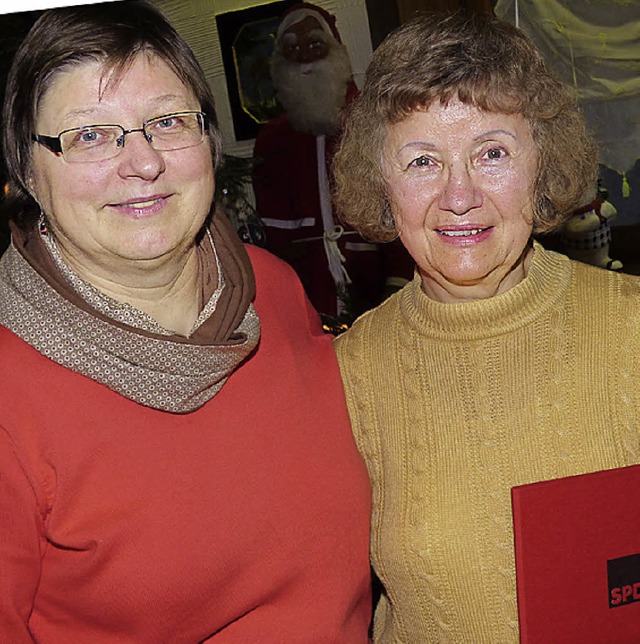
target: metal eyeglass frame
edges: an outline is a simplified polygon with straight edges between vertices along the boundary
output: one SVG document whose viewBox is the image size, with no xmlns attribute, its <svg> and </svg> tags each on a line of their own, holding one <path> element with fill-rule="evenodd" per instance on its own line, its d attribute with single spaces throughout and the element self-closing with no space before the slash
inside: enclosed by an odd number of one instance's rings
<svg viewBox="0 0 640 644">
<path fill-rule="evenodd" d="M 64 156 L 64 152 L 62 148 L 61 137 L 68 132 L 80 131 L 95 128 L 107 127 L 112 128 L 118 128 L 122 131 L 122 135 L 116 138 L 116 146 L 118 150 L 114 155 L 102 160 L 107 160 L 111 158 L 115 158 L 124 147 L 125 143 L 125 138 L 128 134 L 136 132 L 142 132 L 145 138 L 152 146 L 153 136 L 147 133 L 146 129 L 149 123 L 171 117 L 190 114 L 199 115 L 201 126 L 201 143 L 204 138 L 208 125 L 208 119 L 204 112 L 196 110 L 187 110 L 185 111 L 175 112 L 162 115 L 144 121 L 141 128 L 126 129 L 118 124 L 95 124 L 67 129 L 62 131 L 55 137 L 46 135 L 34 134 L 31 137 L 33 141 L 42 145 L 54 153 Z"/>
</svg>

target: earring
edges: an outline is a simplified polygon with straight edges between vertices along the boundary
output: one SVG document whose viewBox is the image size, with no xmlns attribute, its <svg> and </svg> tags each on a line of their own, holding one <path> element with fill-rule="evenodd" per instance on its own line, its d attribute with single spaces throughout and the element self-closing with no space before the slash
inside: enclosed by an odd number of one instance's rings
<svg viewBox="0 0 640 644">
<path fill-rule="evenodd" d="M 44 213 L 40 207 L 40 213 L 38 221 L 38 225 L 40 234 L 43 235 L 47 234 L 48 231 L 47 226 L 46 219 Z"/>
</svg>

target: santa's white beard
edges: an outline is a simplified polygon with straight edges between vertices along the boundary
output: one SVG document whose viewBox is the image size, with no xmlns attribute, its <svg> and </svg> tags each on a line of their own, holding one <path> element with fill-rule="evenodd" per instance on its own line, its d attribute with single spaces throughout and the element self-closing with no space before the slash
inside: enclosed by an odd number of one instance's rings
<svg viewBox="0 0 640 644">
<path fill-rule="evenodd" d="M 345 103 L 347 84 L 352 78 L 352 70 L 347 51 L 344 45 L 337 43 L 331 47 L 329 55 L 323 59 L 309 63 L 298 63 L 287 60 L 279 53 L 275 51 L 271 71 L 273 83 L 279 100 L 285 109 L 292 125 L 296 130 L 316 134 L 329 134 L 337 128 L 340 112 Z"/>
</svg>

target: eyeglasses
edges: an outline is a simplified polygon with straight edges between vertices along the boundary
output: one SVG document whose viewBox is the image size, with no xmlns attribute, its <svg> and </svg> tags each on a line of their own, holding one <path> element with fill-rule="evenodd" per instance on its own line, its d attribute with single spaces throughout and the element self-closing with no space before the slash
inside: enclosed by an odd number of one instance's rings
<svg viewBox="0 0 640 644">
<path fill-rule="evenodd" d="M 102 125 L 92 125 L 68 129 L 61 132 L 56 137 L 34 134 L 32 139 L 57 154 L 61 154 L 68 163 L 82 163 L 104 161 L 115 157 L 120 154 L 125 144 L 125 136 L 135 132 L 141 132 L 154 150 L 161 151 L 173 151 L 197 146 L 203 141 L 207 125 L 206 115 L 199 111 L 184 111 L 159 116 L 144 122 L 140 128 L 126 129 L 119 125 L 106 124 Z"/>
</svg>

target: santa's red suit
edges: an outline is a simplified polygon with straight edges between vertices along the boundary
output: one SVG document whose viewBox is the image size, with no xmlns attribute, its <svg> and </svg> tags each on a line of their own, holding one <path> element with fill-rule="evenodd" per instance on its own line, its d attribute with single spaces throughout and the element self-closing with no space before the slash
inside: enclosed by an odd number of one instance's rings
<svg viewBox="0 0 640 644">
<path fill-rule="evenodd" d="M 398 286 L 412 275 L 413 265 L 406 251 L 398 244 L 380 244 L 370 243 L 341 221 L 339 215 L 333 211 L 330 196 L 331 162 L 339 136 L 320 136 L 295 130 L 285 112 L 261 127 L 255 142 L 254 155 L 256 162 L 253 181 L 257 210 L 265 229 L 267 248 L 290 263 L 298 274 L 313 304 L 319 312 L 332 316 L 340 316 L 347 320 L 379 303 L 389 285 Z M 352 81 L 347 88 L 347 104 L 357 95 L 356 85 Z M 322 12 L 323 20 L 328 21 L 326 12 Z M 337 33 L 332 22 L 332 33 Z"/>
</svg>

